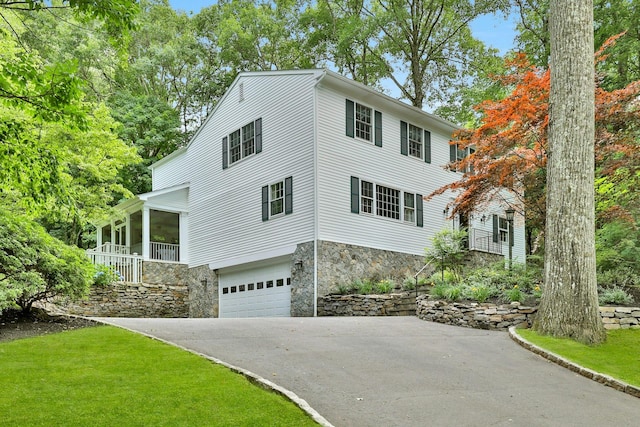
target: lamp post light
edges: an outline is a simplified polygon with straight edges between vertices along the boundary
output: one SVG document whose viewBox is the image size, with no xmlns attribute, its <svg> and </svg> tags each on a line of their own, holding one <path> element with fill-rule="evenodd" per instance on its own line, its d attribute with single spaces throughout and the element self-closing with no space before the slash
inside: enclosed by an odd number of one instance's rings
<svg viewBox="0 0 640 427">
<path fill-rule="evenodd" d="M 508 224 L 508 249 L 509 261 L 508 266 L 510 273 L 512 269 L 512 243 L 513 235 L 512 237 L 513 227 L 513 223 L 515 211 L 512 207 L 505 210 L 506 217 Z"/>
</svg>

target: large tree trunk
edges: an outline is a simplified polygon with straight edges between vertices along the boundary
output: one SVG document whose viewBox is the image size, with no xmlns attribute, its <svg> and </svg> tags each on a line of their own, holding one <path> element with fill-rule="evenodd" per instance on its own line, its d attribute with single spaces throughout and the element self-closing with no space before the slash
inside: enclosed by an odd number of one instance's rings
<svg viewBox="0 0 640 427">
<path fill-rule="evenodd" d="M 549 149 L 547 173 L 547 197 L 545 263 L 545 286 L 534 328 L 540 333 L 571 338 L 584 343 L 593 344 L 602 342 L 606 337 L 598 309 L 595 255 L 594 175 L 594 81 L 593 0 L 550 0 L 550 20 L 551 56 L 550 61 L 551 77 L 549 127 Z"/>
</svg>

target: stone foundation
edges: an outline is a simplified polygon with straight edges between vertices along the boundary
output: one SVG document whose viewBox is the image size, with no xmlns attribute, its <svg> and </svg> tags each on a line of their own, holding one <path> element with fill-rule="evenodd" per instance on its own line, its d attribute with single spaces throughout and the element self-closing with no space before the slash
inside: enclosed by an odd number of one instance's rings
<svg viewBox="0 0 640 427">
<path fill-rule="evenodd" d="M 189 317 L 200 318 L 218 317 L 219 309 L 218 288 L 218 276 L 206 264 L 198 267 L 190 268 L 185 275 L 189 296 Z"/>
<path fill-rule="evenodd" d="M 313 303 L 314 297 L 314 241 L 298 245 L 291 259 L 291 317 L 312 317 L 314 314 L 314 307 Z"/>
<path fill-rule="evenodd" d="M 472 250 L 467 253 L 465 260 L 465 266 L 468 268 L 472 268 L 487 267 L 500 261 L 502 261 L 506 263 L 505 258 L 503 255 L 496 254 L 478 251 L 476 250 Z"/>
<path fill-rule="evenodd" d="M 318 296 L 320 297 L 336 293 L 338 285 L 350 283 L 356 280 L 370 279 L 374 281 L 390 278 L 400 284 L 408 276 L 412 276 L 424 266 L 424 256 L 408 254 L 326 241 L 318 241 Z M 428 272 L 424 271 L 425 276 L 431 275 L 432 269 Z"/>
<path fill-rule="evenodd" d="M 413 316 L 416 312 L 416 298 L 414 292 L 402 292 L 404 293 L 377 295 L 331 295 L 318 298 L 318 316 Z"/>
</svg>

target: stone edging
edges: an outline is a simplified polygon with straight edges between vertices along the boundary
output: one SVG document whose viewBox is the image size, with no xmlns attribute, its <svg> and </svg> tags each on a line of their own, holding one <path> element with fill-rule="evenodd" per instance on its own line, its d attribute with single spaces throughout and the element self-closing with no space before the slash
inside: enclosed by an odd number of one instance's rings
<svg viewBox="0 0 640 427">
<path fill-rule="evenodd" d="M 548 360 L 583 376 L 587 378 L 630 395 L 640 398 L 640 388 L 621 381 L 609 376 L 581 366 L 558 355 L 548 351 L 528 341 L 516 333 L 516 328 L 512 326 L 509 330 L 509 334 L 512 339 L 527 350 L 539 355 Z"/>
<path fill-rule="evenodd" d="M 315 422 L 324 427 L 334 427 L 330 422 L 323 417 L 304 400 L 293 392 L 270 381 L 248 370 L 235 366 L 216 358 L 196 351 L 157 337 L 149 334 L 111 323 L 105 320 L 100 320 L 78 316 L 95 322 L 120 328 L 152 339 L 172 346 L 204 358 L 214 363 L 225 367 L 234 372 L 244 376 L 247 380 L 261 388 L 273 392 L 282 396 L 293 403 L 310 416 Z"/>
</svg>

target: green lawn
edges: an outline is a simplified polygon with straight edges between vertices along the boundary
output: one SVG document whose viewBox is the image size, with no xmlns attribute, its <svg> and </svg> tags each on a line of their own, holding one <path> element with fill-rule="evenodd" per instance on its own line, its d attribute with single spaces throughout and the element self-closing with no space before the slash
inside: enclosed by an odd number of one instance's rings
<svg viewBox="0 0 640 427">
<path fill-rule="evenodd" d="M 596 346 L 588 346 L 572 340 L 542 336 L 528 329 L 518 329 L 516 332 L 525 339 L 536 345 L 592 370 L 608 375 L 632 385 L 640 387 L 640 329 L 610 330 L 607 334 L 607 341 L 603 344 Z"/>
<path fill-rule="evenodd" d="M 245 378 L 207 360 L 169 345 L 114 327 L 100 326 L 10 342 L 0 344 L 0 388 L 2 395 L 0 402 L 0 424 L 15 426 L 265 426 L 306 426 L 317 425 L 306 413 L 281 396 L 253 385 Z"/>
</svg>

